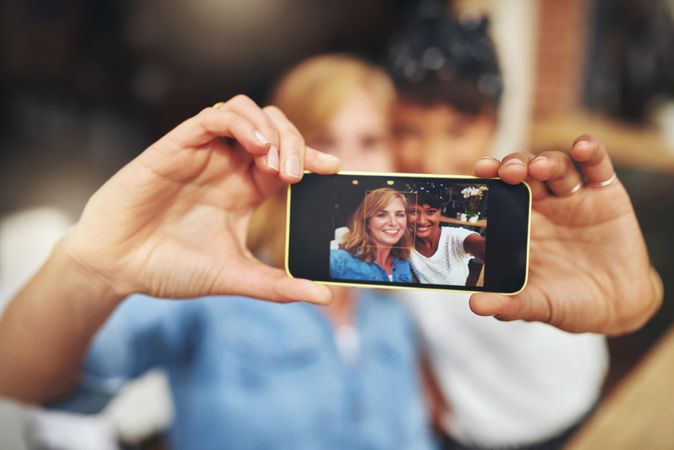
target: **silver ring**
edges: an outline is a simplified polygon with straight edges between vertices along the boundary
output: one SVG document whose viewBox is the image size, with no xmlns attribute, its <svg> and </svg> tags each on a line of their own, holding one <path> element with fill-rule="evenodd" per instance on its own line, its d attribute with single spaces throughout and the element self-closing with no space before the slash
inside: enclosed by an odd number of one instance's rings
<svg viewBox="0 0 674 450">
<path fill-rule="evenodd" d="M 568 192 L 556 194 L 559 197 L 567 197 L 572 195 L 578 192 L 583 186 L 583 181 L 581 181 L 571 188 Z"/>
<path fill-rule="evenodd" d="M 589 186 L 594 187 L 599 187 L 597 188 L 609 186 L 617 180 L 617 175 L 614 171 L 610 178 L 604 181 L 591 183 L 588 183 Z"/>
</svg>

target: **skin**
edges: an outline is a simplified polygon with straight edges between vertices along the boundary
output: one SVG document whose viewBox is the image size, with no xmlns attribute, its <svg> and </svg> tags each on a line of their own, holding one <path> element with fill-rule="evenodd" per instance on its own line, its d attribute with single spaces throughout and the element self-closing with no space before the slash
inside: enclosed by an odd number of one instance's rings
<svg viewBox="0 0 674 450">
<path fill-rule="evenodd" d="M 426 257 L 430 257 L 434 255 L 438 249 L 441 232 L 440 223 L 443 219 L 439 209 L 426 204 L 410 204 L 407 209 L 407 217 L 410 227 L 415 230 L 415 250 Z M 485 239 L 477 234 L 473 234 L 464 239 L 464 249 L 470 254 L 484 261 L 485 251 Z"/>
<path fill-rule="evenodd" d="M 415 233 L 415 249 L 424 256 L 429 257 L 433 255 L 437 250 L 441 232 L 439 225 L 440 219 L 440 210 L 427 204 L 420 205 L 416 204 L 410 204 L 407 210 L 407 214 L 409 226 Z"/>
<path fill-rule="evenodd" d="M 392 265 L 393 259 L 390 255 L 392 247 L 398 243 L 404 234 L 407 224 L 407 219 L 404 202 L 399 198 L 395 198 L 383 209 L 378 212 L 368 220 L 367 230 L 377 246 L 377 255 L 375 261 L 378 264 L 390 275 L 392 271 Z"/>
<path fill-rule="evenodd" d="M 650 263 L 646 245 L 628 195 L 619 179 L 604 188 L 590 185 L 609 180 L 614 173 L 614 168 L 604 145 L 598 139 L 585 135 L 576 139 L 568 152 L 548 151 L 535 156 L 529 153 L 516 153 L 508 156 L 501 162 L 491 159 L 483 159 L 477 162 L 474 169 L 476 175 L 482 177 L 499 177 L 507 183 L 514 184 L 525 181 L 531 186 L 533 194 L 531 228 L 529 280 L 525 289 L 517 295 L 510 296 L 482 293 L 471 295 L 470 307 L 476 314 L 496 317 L 502 320 L 542 321 L 571 332 L 592 332 L 618 336 L 640 328 L 660 307 L 663 295 L 662 282 Z M 582 181 L 581 174 L 573 166 L 571 158 L 579 164 L 589 185 L 570 195 L 566 195 Z"/>
<path fill-rule="evenodd" d="M 461 113 L 447 105 L 441 104 L 429 107 L 402 101 L 396 106 L 394 118 L 396 153 L 397 162 L 401 171 L 413 173 L 433 173 L 467 175 L 471 174 L 473 164 L 478 159 L 488 153 L 496 128 L 494 118 L 486 113 L 474 117 Z"/>
<path fill-rule="evenodd" d="M 345 99 L 343 105 L 327 125 L 326 129 L 308 141 L 311 146 L 327 153 L 337 156 L 342 160 L 342 170 L 359 171 L 389 172 L 393 170 L 393 153 L 391 149 L 390 120 L 368 92 L 360 89 Z"/>
<path fill-rule="evenodd" d="M 92 336 L 124 298 L 135 292 L 166 298 L 190 298 L 208 295 L 241 295 L 278 302 L 303 300 L 323 304 L 331 301 L 331 291 L 325 287 L 306 280 L 288 278 L 284 271 L 267 266 L 254 258 L 245 246 L 249 219 L 255 207 L 282 185 L 299 181 L 304 168 L 326 174 L 337 172 L 340 161 L 336 158 L 306 147 L 302 136 L 276 107 L 260 108 L 248 97 L 238 96 L 216 108 L 208 108 L 179 125 L 144 151 L 106 182 L 89 200 L 79 221 L 59 242 L 46 263 L 10 303 L 0 320 L 0 394 L 27 402 L 43 402 L 65 391 L 79 371 L 80 364 Z M 255 134 L 264 136 L 264 143 Z"/>
</svg>

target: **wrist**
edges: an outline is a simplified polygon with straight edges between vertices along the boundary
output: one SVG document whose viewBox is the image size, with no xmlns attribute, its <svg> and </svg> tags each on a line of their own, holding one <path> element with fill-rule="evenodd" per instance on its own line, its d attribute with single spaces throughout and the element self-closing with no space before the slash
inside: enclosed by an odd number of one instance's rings
<svg viewBox="0 0 674 450">
<path fill-rule="evenodd" d="M 58 271 L 66 277 L 71 289 L 77 289 L 91 298 L 97 299 L 109 304 L 116 305 L 132 293 L 126 292 L 114 283 L 114 277 L 92 266 L 82 254 L 77 250 L 77 246 L 72 244 L 75 240 L 73 236 L 74 229 L 70 229 L 55 247 L 49 259 L 56 265 Z"/>
<path fill-rule="evenodd" d="M 636 300 L 635 307 L 631 315 L 627 316 L 623 322 L 617 328 L 614 332 L 606 333 L 613 336 L 617 336 L 632 332 L 641 328 L 647 321 L 653 317 L 660 307 L 662 303 L 664 292 L 663 283 L 656 269 L 650 265 L 648 278 L 650 283 L 650 291 L 645 295 L 639 296 Z"/>
</svg>

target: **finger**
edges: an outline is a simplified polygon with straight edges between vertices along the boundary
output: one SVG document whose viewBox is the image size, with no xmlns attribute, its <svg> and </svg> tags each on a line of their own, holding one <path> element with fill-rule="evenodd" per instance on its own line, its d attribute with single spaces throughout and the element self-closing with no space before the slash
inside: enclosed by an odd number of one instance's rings
<svg viewBox="0 0 674 450">
<path fill-rule="evenodd" d="M 239 142 L 243 148 L 254 155 L 264 155 L 268 152 L 270 144 L 261 142 L 256 136 L 256 126 L 249 120 L 235 112 L 210 107 L 203 110 L 197 115 L 183 122 L 161 139 L 165 139 L 174 145 L 163 146 L 162 148 L 173 149 L 177 151 L 187 148 L 192 148 L 204 145 L 218 137 L 228 137 L 233 138 Z"/>
<path fill-rule="evenodd" d="M 484 178 L 493 178 L 498 176 L 498 170 L 500 166 L 500 162 L 498 159 L 490 157 L 483 157 L 476 162 L 473 168 L 473 175 Z M 527 179 L 526 182 L 530 186 L 532 193 L 532 200 L 540 200 L 548 195 L 547 190 L 544 184 L 535 180 Z"/>
<path fill-rule="evenodd" d="M 260 139 L 272 145 L 279 146 L 279 133 L 274 123 L 264 111 L 261 107 L 256 104 L 252 99 L 244 95 L 238 95 L 224 103 L 220 109 L 227 110 L 238 113 L 246 118 L 256 125 L 256 128 L 260 135 Z"/>
<path fill-rule="evenodd" d="M 490 293 L 478 293 L 471 296 L 469 302 L 470 309 L 476 314 L 482 316 L 494 316 L 503 321 L 522 320 L 531 321 L 550 322 L 551 314 L 549 303 L 545 301 L 533 301 L 532 297 L 526 289 L 519 294 L 512 296 Z"/>
<path fill-rule="evenodd" d="M 282 180 L 288 183 L 296 183 L 302 179 L 304 168 L 305 142 L 301 135 L 295 127 L 278 108 L 271 106 L 266 106 L 264 111 L 274 123 L 279 132 L 280 138 L 279 152 L 280 160 L 280 176 Z"/>
<path fill-rule="evenodd" d="M 306 146 L 305 157 L 305 168 L 315 173 L 322 174 L 333 174 L 339 171 L 341 163 L 341 160 L 336 156 L 307 147 Z"/>
<path fill-rule="evenodd" d="M 532 196 L 532 201 L 539 201 L 549 196 L 548 190 L 544 182 L 530 178 L 525 181 L 529 186 L 531 190 Z"/>
<path fill-rule="evenodd" d="M 517 184 L 523 182 L 528 176 L 528 164 L 534 157 L 534 155 L 530 153 L 521 152 L 517 153 L 514 153 L 507 156 L 503 159 L 498 170 L 498 176 L 504 181 L 509 184 Z"/>
<path fill-rule="evenodd" d="M 599 140 L 587 135 L 583 135 L 576 139 L 572 146 L 571 155 L 575 160 L 579 162 L 589 184 L 598 183 L 602 183 L 611 180 L 615 173 L 613 165 L 606 148 L 604 144 Z"/>
<path fill-rule="evenodd" d="M 493 178 L 498 176 L 498 170 L 500 163 L 498 159 L 486 156 L 481 158 L 474 164 L 473 168 L 473 172 L 475 176 L 485 178 Z"/>
<path fill-rule="evenodd" d="M 272 145 L 266 155 L 259 156 L 255 156 L 254 161 L 257 168 L 264 173 L 270 175 L 277 175 L 279 171 L 279 154 L 278 147 Z"/>
<path fill-rule="evenodd" d="M 304 301 L 319 304 L 329 304 L 332 299 L 332 294 L 328 287 L 313 282 L 308 280 L 291 278 L 282 270 L 267 266 L 256 260 L 244 260 L 239 265 L 235 280 L 229 280 L 224 287 L 223 292 L 265 300 L 284 303 L 298 301 Z"/>
<path fill-rule="evenodd" d="M 262 170 L 268 173 L 274 173 L 278 171 L 279 167 L 278 149 L 279 143 L 279 133 L 274 123 L 264 111 L 251 99 L 244 95 L 239 95 L 224 103 L 221 103 L 220 109 L 234 112 L 251 121 L 256 126 L 255 136 L 260 143 L 269 143 L 269 147 L 268 154 L 264 157 L 260 157 L 256 158 L 256 165 Z"/>
<path fill-rule="evenodd" d="M 545 151 L 540 154 L 529 163 L 529 171 L 530 177 L 536 180 L 544 181 L 549 190 L 556 195 L 561 196 L 568 196 L 578 191 L 582 186 L 583 181 L 569 156 L 564 153 L 557 151 Z"/>
</svg>

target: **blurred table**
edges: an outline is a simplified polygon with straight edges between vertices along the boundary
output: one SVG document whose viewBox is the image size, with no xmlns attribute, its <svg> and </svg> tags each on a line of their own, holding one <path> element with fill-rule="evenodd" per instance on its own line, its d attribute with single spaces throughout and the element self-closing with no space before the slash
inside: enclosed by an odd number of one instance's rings
<svg viewBox="0 0 674 450">
<path fill-rule="evenodd" d="M 601 405 L 591 418 L 576 434 L 569 443 L 565 450 L 585 450 L 608 449 L 614 450 L 653 449 L 674 449 L 674 328 L 671 328 L 628 376 L 624 379 Z"/>
<path fill-rule="evenodd" d="M 480 219 L 475 222 L 463 221 L 454 218 L 442 217 L 440 220 L 443 222 L 452 224 L 456 225 L 476 227 L 485 228 L 487 227 L 487 219 Z"/>
</svg>

